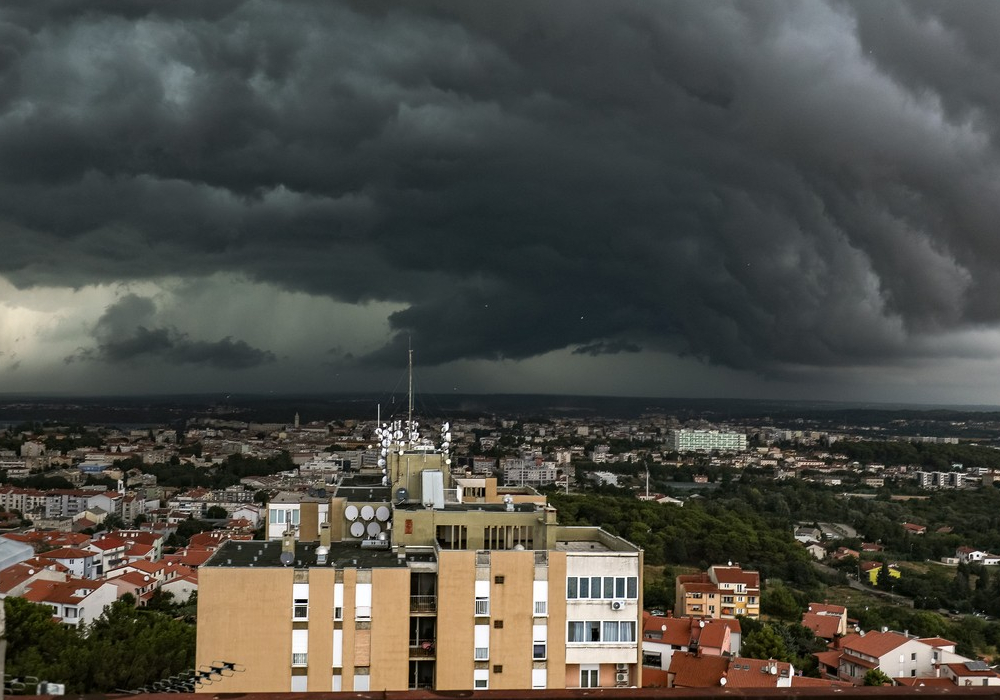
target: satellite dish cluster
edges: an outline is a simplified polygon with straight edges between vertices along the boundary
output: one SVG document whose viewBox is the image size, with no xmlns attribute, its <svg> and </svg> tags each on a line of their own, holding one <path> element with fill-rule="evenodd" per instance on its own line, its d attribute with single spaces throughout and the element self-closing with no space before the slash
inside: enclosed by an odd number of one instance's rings
<svg viewBox="0 0 1000 700">
<path fill-rule="evenodd" d="M 365 537 L 376 538 L 382 533 L 384 525 L 390 518 L 391 512 L 387 506 L 381 505 L 377 507 L 370 505 L 363 505 L 360 509 L 354 505 L 348 505 L 344 512 L 345 518 L 350 522 L 349 531 L 352 536 L 358 538 Z"/>
</svg>

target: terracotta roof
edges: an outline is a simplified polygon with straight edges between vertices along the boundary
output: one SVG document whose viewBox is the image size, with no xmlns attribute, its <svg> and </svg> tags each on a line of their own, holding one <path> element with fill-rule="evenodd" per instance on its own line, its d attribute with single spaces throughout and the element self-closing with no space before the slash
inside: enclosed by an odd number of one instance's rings
<svg viewBox="0 0 1000 700">
<path fill-rule="evenodd" d="M 104 551 L 124 547 L 127 543 L 122 539 L 113 535 L 109 535 L 91 541 L 90 545 Z"/>
<path fill-rule="evenodd" d="M 818 678 L 803 676 L 793 676 L 791 683 L 792 688 L 799 687 L 852 687 L 852 683 L 838 680 Z"/>
<path fill-rule="evenodd" d="M 185 549 L 170 555 L 164 555 L 164 561 L 168 561 L 183 564 L 187 566 L 194 567 L 199 566 L 209 559 L 215 552 L 207 550 L 195 550 Z"/>
<path fill-rule="evenodd" d="M 778 682 L 782 677 L 789 678 L 793 672 L 791 664 L 771 659 L 767 660 L 735 657 L 730 664 L 727 676 L 727 687 L 740 688 L 758 688 L 777 687 Z M 774 673 L 770 672 L 773 667 Z"/>
<path fill-rule="evenodd" d="M 996 677 L 998 674 L 988 667 L 979 669 L 972 669 L 965 663 L 949 663 L 942 665 L 949 669 L 955 676 Z"/>
<path fill-rule="evenodd" d="M 909 686 L 918 687 L 922 686 L 931 687 L 954 687 L 955 685 L 951 679 L 934 677 L 899 677 L 892 680 L 897 684 L 903 686 Z"/>
<path fill-rule="evenodd" d="M 826 639 L 832 639 L 838 632 L 840 628 L 841 618 L 837 616 L 812 613 L 807 612 L 803 614 L 801 625 L 809 629 L 817 636 Z"/>
<path fill-rule="evenodd" d="M 720 687 L 720 680 L 727 671 L 729 661 L 726 657 L 706 656 L 699 657 L 689 653 L 673 653 L 668 673 L 673 676 L 673 686 L 690 688 L 699 687 Z"/>
<path fill-rule="evenodd" d="M 909 639 L 901 634 L 894 632 L 877 632 L 873 631 L 863 635 L 855 634 L 845 636 L 841 642 L 841 647 L 846 651 L 853 651 L 873 657 L 878 658 L 906 643 Z"/>
<path fill-rule="evenodd" d="M 138 572 L 133 571 L 108 579 L 111 583 L 122 581 L 130 585 L 142 588 L 156 583 L 155 579 L 147 574 L 143 574 Z"/>
<path fill-rule="evenodd" d="M 37 556 L 48 559 L 69 559 L 92 558 L 96 556 L 94 552 L 87 550 L 69 547 L 63 547 L 63 548 L 42 553 Z"/>
<path fill-rule="evenodd" d="M 820 665 L 836 668 L 839 667 L 840 658 L 842 654 L 840 650 L 829 650 L 831 651 L 818 652 L 813 654 L 817 659 Z"/>
<path fill-rule="evenodd" d="M 820 603 L 809 603 L 808 608 L 808 612 L 817 614 L 838 615 L 846 614 L 847 609 L 843 606 Z"/>
<path fill-rule="evenodd" d="M 955 646 L 956 642 L 951 641 L 947 639 L 939 637 L 930 637 L 928 638 L 920 638 L 918 641 L 933 647 L 937 648 L 949 646 Z"/>
<path fill-rule="evenodd" d="M 700 634 L 698 637 L 699 647 L 702 648 L 708 647 L 722 649 L 729 629 L 721 620 L 706 621 L 705 627 L 700 629 Z"/>
</svg>

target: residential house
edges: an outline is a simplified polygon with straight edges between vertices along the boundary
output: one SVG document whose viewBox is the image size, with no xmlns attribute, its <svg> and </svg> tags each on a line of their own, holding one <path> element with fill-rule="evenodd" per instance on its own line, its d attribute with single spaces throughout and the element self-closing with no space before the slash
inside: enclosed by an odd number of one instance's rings
<svg viewBox="0 0 1000 700">
<path fill-rule="evenodd" d="M 28 586 L 23 596 L 28 601 L 47 605 L 53 609 L 53 616 L 65 624 L 73 626 L 88 625 L 100 616 L 118 597 L 118 590 L 116 586 L 107 582 L 88 580 L 70 576 L 66 581 L 36 580 Z"/>
<path fill-rule="evenodd" d="M 815 654 L 820 663 L 820 669 L 829 677 L 850 682 L 854 685 L 863 685 L 865 675 L 869 670 L 877 668 L 890 677 L 914 677 L 933 676 L 935 671 L 934 647 L 915 638 L 891 631 L 849 634 L 839 640 L 839 647 L 825 652 Z"/>
<path fill-rule="evenodd" d="M 681 618 L 646 615 L 643 625 L 642 645 L 643 687 L 666 687 L 668 683 L 667 671 L 674 653 L 690 651 L 701 655 L 714 656 L 739 654 L 742 627 L 737 620 L 718 620 L 695 618 Z"/>
<path fill-rule="evenodd" d="M 73 576 L 90 579 L 99 578 L 96 569 L 98 555 L 94 552 L 87 549 L 68 547 L 44 552 L 38 554 L 39 558 L 57 562 L 67 568 Z"/>
<path fill-rule="evenodd" d="M 801 625 L 812 630 L 817 637 L 831 641 L 836 637 L 845 635 L 847 631 L 847 609 L 843 606 L 814 603 L 809 603 L 807 611 L 803 615 Z"/>
<path fill-rule="evenodd" d="M 874 587 L 877 583 L 879 573 L 882 567 L 882 562 L 876 561 L 862 561 L 859 565 L 862 579 L 866 579 Z M 890 563 L 888 567 L 889 574 L 891 578 L 901 578 L 901 572 L 896 564 Z"/>
</svg>

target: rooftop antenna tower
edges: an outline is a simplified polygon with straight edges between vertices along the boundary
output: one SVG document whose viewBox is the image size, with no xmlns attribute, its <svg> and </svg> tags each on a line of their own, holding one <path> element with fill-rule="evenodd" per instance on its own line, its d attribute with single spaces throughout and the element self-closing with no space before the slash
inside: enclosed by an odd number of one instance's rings
<svg viewBox="0 0 1000 700">
<path fill-rule="evenodd" d="M 407 426 L 407 432 L 412 434 L 413 424 L 412 420 L 413 406 L 413 360 L 411 339 L 408 337 L 408 403 Z"/>
</svg>

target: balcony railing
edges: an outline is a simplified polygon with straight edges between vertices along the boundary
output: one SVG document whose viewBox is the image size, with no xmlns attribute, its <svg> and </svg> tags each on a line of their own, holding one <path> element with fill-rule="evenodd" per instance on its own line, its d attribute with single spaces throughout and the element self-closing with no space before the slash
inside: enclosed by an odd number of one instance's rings
<svg viewBox="0 0 1000 700">
<path fill-rule="evenodd" d="M 436 612 L 436 595 L 410 595 L 410 612 Z"/>
<path fill-rule="evenodd" d="M 435 645 L 433 641 L 422 641 L 410 640 L 409 647 L 409 654 L 410 658 L 433 658 L 435 655 Z"/>
<path fill-rule="evenodd" d="M 480 598 L 475 600 L 475 616 L 489 616 L 490 610 L 489 599 L 484 599 Z"/>
</svg>

